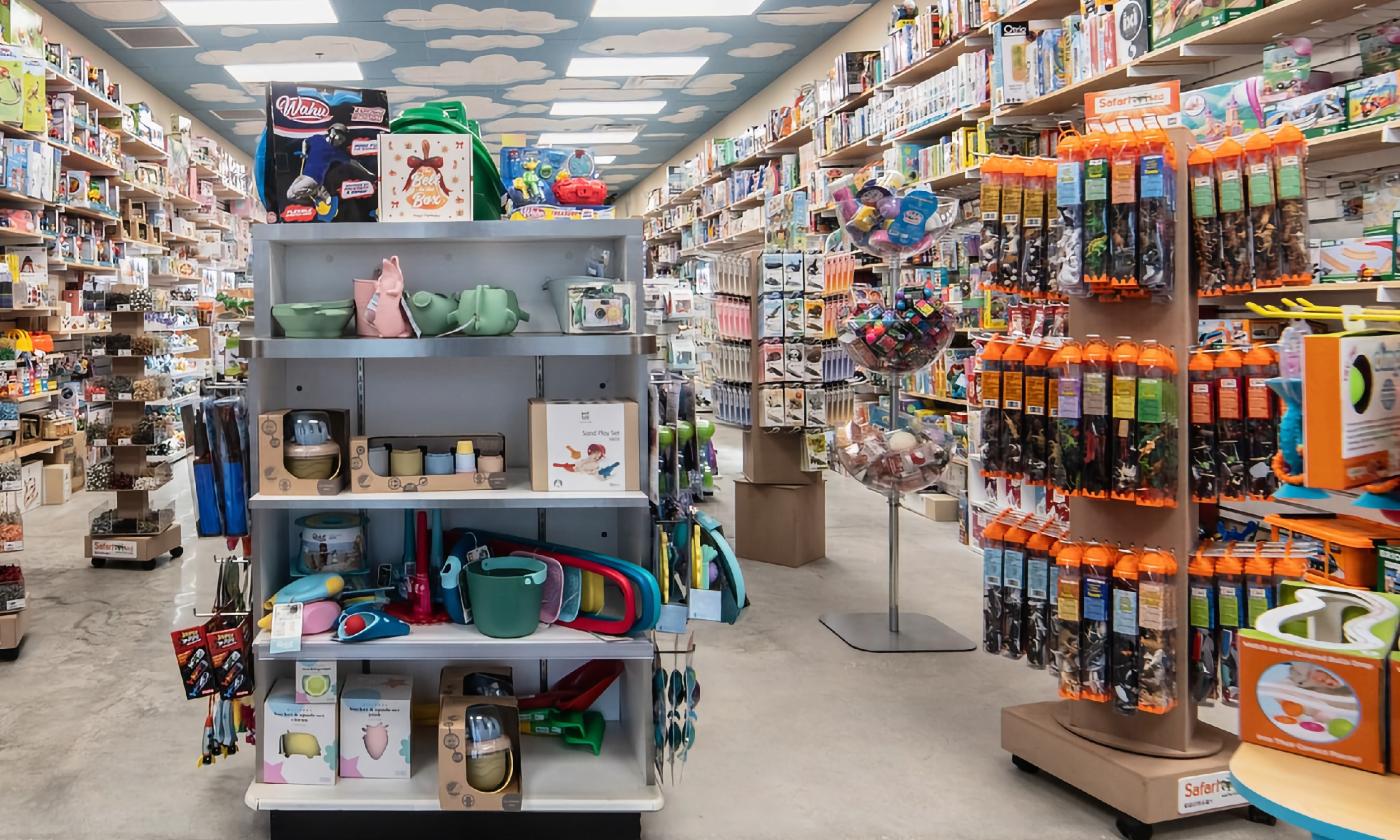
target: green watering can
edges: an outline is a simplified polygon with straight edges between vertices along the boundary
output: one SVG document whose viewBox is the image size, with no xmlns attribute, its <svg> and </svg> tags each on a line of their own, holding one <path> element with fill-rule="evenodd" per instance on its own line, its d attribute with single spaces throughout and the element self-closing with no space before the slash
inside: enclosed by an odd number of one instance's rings
<svg viewBox="0 0 1400 840">
<path fill-rule="evenodd" d="M 595 756 L 600 755 L 605 729 L 605 723 L 602 713 L 595 711 L 563 711 L 552 707 L 518 711 L 522 734 L 559 736 L 567 745 L 580 745 L 589 747 Z"/>
<path fill-rule="evenodd" d="M 477 220 L 496 220 L 500 218 L 504 191 L 497 165 L 481 139 L 479 126 L 475 120 L 467 119 L 464 104 L 455 101 L 430 102 L 420 107 L 406 109 L 390 123 L 391 132 L 397 134 L 470 134 L 472 138 L 473 160 L 473 217 Z"/>
<path fill-rule="evenodd" d="M 426 291 L 420 291 L 414 293 L 405 300 L 421 333 L 426 336 L 437 336 L 455 329 L 458 325 L 457 316 L 460 293 L 454 293 L 447 295 Z"/>
<path fill-rule="evenodd" d="M 514 331 L 520 322 L 529 321 L 529 314 L 521 309 L 515 291 L 484 285 L 479 285 L 460 294 L 456 315 L 457 324 L 461 326 L 463 334 L 474 336 L 494 336 L 507 335 Z"/>
</svg>

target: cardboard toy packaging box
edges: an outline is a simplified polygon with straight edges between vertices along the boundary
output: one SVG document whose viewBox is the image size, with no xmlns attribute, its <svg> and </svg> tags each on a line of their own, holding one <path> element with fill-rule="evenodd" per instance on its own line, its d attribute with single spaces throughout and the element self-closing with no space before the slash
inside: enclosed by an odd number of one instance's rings
<svg viewBox="0 0 1400 840">
<path fill-rule="evenodd" d="M 735 529 L 735 552 L 741 558 L 790 567 L 802 566 L 825 556 L 825 504 L 824 481 L 798 485 L 756 484 L 745 478 L 734 481 L 736 518 Z"/>
<path fill-rule="evenodd" d="M 19 646 L 26 632 L 28 611 L 25 609 L 21 609 L 16 612 L 0 614 L 0 651 L 13 649 Z"/>
<path fill-rule="evenodd" d="M 1360 332 L 1313 334 L 1304 338 L 1304 424 L 1303 434 L 1309 487 L 1345 490 L 1380 481 L 1395 473 L 1400 464 L 1400 413 L 1394 410 L 1395 393 L 1400 381 L 1400 334 Z"/>
<path fill-rule="evenodd" d="M 378 152 L 380 135 L 388 130 L 389 111 L 386 93 L 382 90 L 329 87 L 291 83 L 271 83 L 267 93 L 267 122 L 269 141 L 265 165 L 266 192 L 272 204 L 268 209 L 271 221 L 287 223 L 373 221 L 377 213 Z"/>
<path fill-rule="evenodd" d="M 822 471 L 805 471 L 801 469 L 801 441 L 799 436 L 790 434 L 772 434 L 743 432 L 743 453 L 744 475 L 747 480 L 757 484 L 772 484 L 795 485 L 820 483 L 823 479 Z"/>
<path fill-rule="evenodd" d="M 1152 15 L 1151 32 L 1151 45 L 1154 50 L 1209 29 L 1216 28 L 1264 6 L 1262 0 L 1225 0 L 1217 5 L 1180 3 L 1175 0 L 1151 0 Z"/>
<path fill-rule="evenodd" d="M 446 666 L 441 673 L 438 736 L 438 793 L 441 810 L 460 811 L 468 810 L 519 812 L 522 806 L 522 781 L 524 769 L 521 763 L 519 714 L 517 700 L 512 696 L 478 696 L 469 693 L 465 678 L 473 674 L 481 674 L 501 680 L 504 685 L 511 685 L 513 673 L 509 666 Z M 497 754 L 503 752 L 506 769 L 504 780 L 496 790 L 482 791 L 468 781 L 472 756 L 497 746 Z M 493 744 L 478 745 L 471 740 L 467 710 L 478 705 L 491 707 L 503 730 Z M 489 759 L 499 763 L 501 758 Z"/>
<path fill-rule="evenodd" d="M 408 779 L 411 775 L 411 726 L 412 678 L 407 675 L 378 674 L 350 674 L 341 692 L 340 711 L 339 773 L 342 778 L 365 778 Z"/>
<path fill-rule="evenodd" d="M 603 492 L 640 490 L 639 424 L 637 403 L 629 400 L 571 401 L 530 400 L 529 409 L 531 444 L 531 483 L 534 491 Z"/>
<path fill-rule="evenodd" d="M 43 505 L 59 505 L 65 503 L 71 498 L 72 490 L 72 468 L 70 464 L 50 464 L 42 467 L 43 479 Z"/>
<path fill-rule="evenodd" d="M 1389 656 L 1395 644 L 1400 597 L 1292 581 L 1283 583 L 1277 607 L 1258 617 L 1256 627 L 1239 633 L 1240 740 L 1370 772 L 1385 773 L 1390 712 L 1386 696 Z M 1340 630 L 1344 620 L 1352 625 L 1369 612 L 1380 620 L 1344 638 Z M 1316 608 L 1299 612 L 1310 602 Z"/>
<path fill-rule="evenodd" d="M 504 454 L 505 442 L 503 434 L 461 434 L 457 435 L 434 435 L 357 437 L 351 438 L 350 451 L 351 491 L 357 493 L 410 492 L 440 492 L 500 490 L 508 486 Z M 379 473 L 371 464 L 370 449 L 388 446 L 392 450 L 410 449 L 455 452 L 457 442 L 470 439 L 476 454 L 477 469 L 473 472 L 407 476 Z M 392 466 L 392 454 L 387 458 Z"/>
<path fill-rule="evenodd" d="M 294 444 L 291 415 L 299 410 L 285 409 L 260 414 L 258 418 L 258 464 L 259 474 L 257 492 L 266 495 L 338 495 L 344 487 L 349 470 L 349 412 L 344 410 L 321 410 L 328 416 L 331 438 L 341 446 L 339 467 L 330 479 L 304 479 L 295 477 L 286 467 L 283 457 L 286 445 Z"/>
<path fill-rule="evenodd" d="M 337 704 L 296 703 L 292 682 L 284 678 L 278 680 L 268 693 L 259 716 L 259 738 L 265 738 L 263 749 L 264 760 L 260 776 L 263 783 L 284 784 L 332 785 L 336 782 L 337 758 Z"/>
<path fill-rule="evenodd" d="M 298 660 L 295 664 L 294 700 L 298 703 L 337 703 L 339 699 L 338 674 L 338 660 Z"/>
<path fill-rule="evenodd" d="M 24 55 L 42 59 L 44 55 L 43 20 L 38 11 L 23 0 L 0 0 L 0 36 L 6 44 L 17 46 Z"/>
<path fill-rule="evenodd" d="M 42 455 L 41 460 L 46 466 L 62 464 L 69 466 L 70 482 L 71 490 L 75 492 L 81 489 L 85 481 L 87 444 L 85 432 L 80 431 L 62 439 L 59 445 L 49 452 Z"/>
<path fill-rule="evenodd" d="M 380 138 L 380 179 L 378 220 L 382 222 L 430 220 L 468 221 L 473 218 L 472 163 L 472 145 L 470 136 L 445 134 L 383 134 Z"/>
</svg>

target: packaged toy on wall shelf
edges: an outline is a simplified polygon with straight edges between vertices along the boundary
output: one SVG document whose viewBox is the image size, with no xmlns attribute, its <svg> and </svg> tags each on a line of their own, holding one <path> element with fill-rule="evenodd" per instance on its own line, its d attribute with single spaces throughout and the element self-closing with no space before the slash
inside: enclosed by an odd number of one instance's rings
<svg viewBox="0 0 1400 840">
<path fill-rule="evenodd" d="M 895 88 L 892 96 L 885 104 L 885 120 L 883 128 L 888 139 L 899 140 L 935 123 L 939 123 L 956 113 L 969 112 L 987 105 L 991 95 L 989 66 L 991 52 L 987 50 L 976 50 L 958 55 L 956 65 L 912 86 Z"/>
<path fill-rule="evenodd" d="M 383 91 L 316 87 L 277 83 L 269 85 L 266 168 L 259 181 L 272 221 L 298 223 L 317 221 L 368 221 L 374 219 L 377 210 L 378 136 L 389 129 L 389 108 Z"/>
</svg>

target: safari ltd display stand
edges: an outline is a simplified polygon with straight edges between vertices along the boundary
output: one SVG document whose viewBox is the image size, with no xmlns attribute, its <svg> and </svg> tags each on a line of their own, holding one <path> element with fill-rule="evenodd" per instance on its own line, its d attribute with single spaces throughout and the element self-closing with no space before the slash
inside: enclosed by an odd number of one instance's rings
<svg viewBox="0 0 1400 840">
<path fill-rule="evenodd" d="M 1178 820 L 1200 813 L 1248 806 L 1228 785 L 1230 758 L 1239 740 L 1228 732 L 1198 721 L 1184 652 L 1189 650 L 1188 573 L 1184 563 L 1170 581 L 1175 593 L 1178 663 L 1175 671 L 1177 706 L 1164 714 L 1119 714 L 1110 703 L 1085 700 L 1057 700 L 1006 707 L 1002 709 L 1001 742 L 1017 767 L 1029 773 L 1043 771 L 1117 810 L 1117 828 L 1123 836 L 1136 840 L 1151 837 L 1154 823 Z M 1169 301 L 1131 301 L 1108 303 L 1077 297 L 1070 300 L 1071 335 L 1081 342 L 1091 335 L 1129 335 L 1183 351 L 1196 342 L 1198 319 L 1196 295 L 1190 294 L 1189 225 L 1179 224 L 1175 228 L 1174 293 Z M 1176 506 L 1143 507 L 1090 498 L 1070 499 L 1070 539 L 1129 545 L 1147 545 L 1173 551 L 1178 558 L 1190 557 L 1196 546 L 1198 512 L 1190 497 L 1189 458 L 1179 458 Z M 1176 196 L 1189 196 L 1185 162 L 1191 135 L 1183 128 L 1167 128 L 1176 153 Z M 1176 378 L 1177 405 L 1188 405 L 1188 377 Z M 1189 452 L 1189 423 L 1179 424 L 1177 452 Z M 1249 818 L 1272 822 L 1267 815 L 1251 810 Z"/>
<path fill-rule="evenodd" d="M 844 236 L 861 250 L 890 261 L 882 303 L 863 308 L 847 324 L 840 340 L 846 351 L 860 366 L 887 374 L 892 419 L 900 404 L 900 374 L 922 368 L 950 344 L 957 324 L 936 303 L 907 297 L 897 284 L 904 258 L 925 251 L 955 220 L 957 201 L 943 201 L 926 190 L 901 191 L 904 179 L 897 171 L 861 185 L 858 191 L 847 185 L 833 191 Z M 912 433 L 893 429 L 875 439 L 867 431 L 838 433 L 838 453 L 845 465 L 852 456 L 868 465 L 866 485 L 885 493 L 888 505 L 889 598 L 887 612 L 843 612 L 822 614 L 820 622 L 853 648 L 869 652 L 945 652 L 974 650 L 974 643 L 938 620 L 920 613 L 901 614 L 899 603 L 899 559 L 901 489 L 898 476 L 907 472 L 925 487 L 948 460 L 944 451 L 939 465 L 935 448 Z M 881 464 L 900 466 L 883 470 Z"/>
</svg>

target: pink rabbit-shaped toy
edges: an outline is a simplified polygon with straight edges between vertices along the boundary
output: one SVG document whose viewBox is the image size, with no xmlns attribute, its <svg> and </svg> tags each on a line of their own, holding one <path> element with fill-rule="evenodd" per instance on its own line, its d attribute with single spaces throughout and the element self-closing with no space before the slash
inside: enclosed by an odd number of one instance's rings
<svg viewBox="0 0 1400 840">
<path fill-rule="evenodd" d="M 403 313 L 402 302 L 405 286 L 397 255 L 382 260 L 382 266 L 373 280 L 355 280 L 358 335 L 391 338 L 411 336 L 411 330 Z"/>
</svg>

